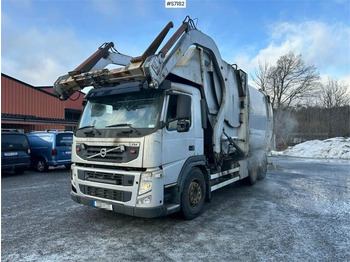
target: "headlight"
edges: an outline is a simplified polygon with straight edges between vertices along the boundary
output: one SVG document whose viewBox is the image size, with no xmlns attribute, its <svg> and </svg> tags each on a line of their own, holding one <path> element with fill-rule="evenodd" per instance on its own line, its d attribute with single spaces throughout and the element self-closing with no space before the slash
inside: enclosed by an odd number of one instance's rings
<svg viewBox="0 0 350 262">
<path fill-rule="evenodd" d="M 146 193 L 152 190 L 152 173 L 142 173 L 141 178 L 141 180 L 139 190 L 139 195 L 145 194 Z"/>
</svg>

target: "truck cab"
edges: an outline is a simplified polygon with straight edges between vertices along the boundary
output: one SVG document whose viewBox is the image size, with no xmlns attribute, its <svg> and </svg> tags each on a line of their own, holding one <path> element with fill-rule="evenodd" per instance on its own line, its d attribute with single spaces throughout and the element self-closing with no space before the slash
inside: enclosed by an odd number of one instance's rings
<svg viewBox="0 0 350 262">
<path fill-rule="evenodd" d="M 171 87 L 168 91 L 162 89 L 145 91 L 141 94 L 137 92 L 129 92 L 110 95 L 111 89 L 92 91 L 87 97 L 88 101 L 86 105 L 74 138 L 72 159 L 74 163 L 72 167 L 72 197 L 78 202 L 87 202 L 91 205 L 98 206 L 105 201 L 112 201 L 108 208 L 112 210 L 123 210 L 122 212 L 131 215 L 151 217 L 165 215 L 169 209 L 177 207 L 170 195 L 164 198 L 164 191 L 171 192 L 179 179 L 179 174 L 186 161 L 203 159 L 203 145 L 203 132 L 200 111 L 200 93 L 197 89 L 178 83 L 171 83 Z"/>
</svg>

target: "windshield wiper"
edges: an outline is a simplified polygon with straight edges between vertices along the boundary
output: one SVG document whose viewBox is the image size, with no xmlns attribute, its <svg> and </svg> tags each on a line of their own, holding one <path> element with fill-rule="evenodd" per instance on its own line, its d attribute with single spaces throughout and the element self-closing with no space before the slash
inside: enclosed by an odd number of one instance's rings
<svg viewBox="0 0 350 262">
<path fill-rule="evenodd" d="M 77 129 L 78 130 L 89 128 L 93 129 L 94 130 L 100 135 L 101 135 L 101 131 L 95 128 L 95 126 L 91 125 L 86 125 L 88 126 L 84 126 Z"/>
<path fill-rule="evenodd" d="M 141 135 L 141 132 L 137 129 L 133 127 L 131 126 L 133 125 L 126 123 L 122 123 L 124 124 L 118 124 L 110 125 L 106 126 L 106 128 L 117 127 L 121 127 L 126 126 L 133 130 L 134 131 L 139 135 Z"/>
</svg>

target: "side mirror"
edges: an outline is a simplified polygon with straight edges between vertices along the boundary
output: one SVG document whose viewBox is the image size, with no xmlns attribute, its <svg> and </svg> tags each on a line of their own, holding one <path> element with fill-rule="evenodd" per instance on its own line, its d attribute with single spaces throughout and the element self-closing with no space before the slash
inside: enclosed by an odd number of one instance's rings
<svg viewBox="0 0 350 262">
<path fill-rule="evenodd" d="M 177 126 L 177 131 L 180 132 L 185 132 L 189 131 L 190 125 L 190 124 L 189 120 L 183 119 L 179 120 L 178 119 Z"/>
<path fill-rule="evenodd" d="M 162 129 L 167 126 L 167 123 L 163 121 L 160 121 L 158 125 L 158 128 L 161 129 Z"/>
</svg>

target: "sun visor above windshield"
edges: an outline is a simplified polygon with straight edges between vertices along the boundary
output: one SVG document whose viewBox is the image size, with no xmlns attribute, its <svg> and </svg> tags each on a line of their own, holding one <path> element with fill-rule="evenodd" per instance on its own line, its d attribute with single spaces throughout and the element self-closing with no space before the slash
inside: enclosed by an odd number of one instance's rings
<svg viewBox="0 0 350 262">
<path fill-rule="evenodd" d="M 88 99 L 92 97 L 108 96 L 112 95 L 128 93 L 150 90 L 152 88 L 146 88 L 144 87 L 148 85 L 143 85 L 139 82 L 130 82 L 132 83 L 127 83 L 118 85 L 114 87 L 106 87 L 99 89 L 91 89 L 87 95 L 86 94 L 85 98 Z M 171 82 L 167 80 L 164 80 L 162 84 L 160 85 L 158 89 L 161 89 L 166 90 L 171 88 Z"/>
</svg>

